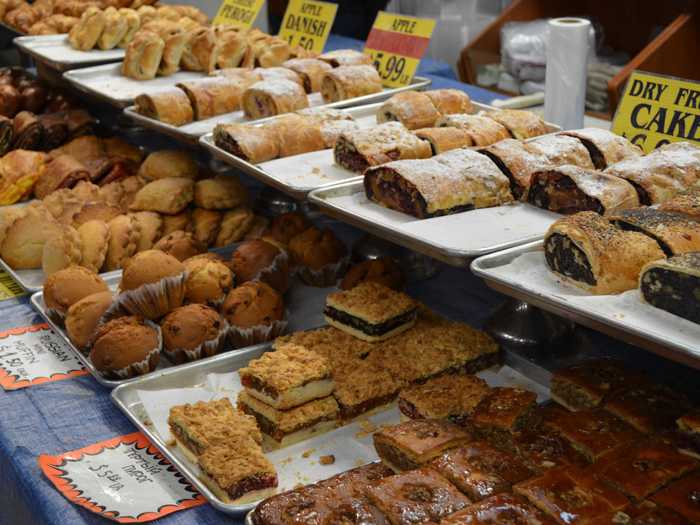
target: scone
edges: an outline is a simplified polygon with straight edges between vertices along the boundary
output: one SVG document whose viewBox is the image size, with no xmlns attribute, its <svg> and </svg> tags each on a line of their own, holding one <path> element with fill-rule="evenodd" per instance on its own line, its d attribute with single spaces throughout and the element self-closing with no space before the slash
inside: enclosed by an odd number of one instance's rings
<svg viewBox="0 0 700 525">
<path fill-rule="evenodd" d="M 130 214 L 139 232 L 139 239 L 136 251 L 137 253 L 143 251 L 151 249 L 158 240 L 162 237 L 163 221 L 160 215 L 156 212 L 144 211 Z"/>
<path fill-rule="evenodd" d="M 189 258 L 183 262 L 187 272 L 185 297 L 188 302 L 215 305 L 220 305 L 233 286 L 233 276 L 230 269 L 222 261 L 210 258 L 206 254 Z"/>
<path fill-rule="evenodd" d="M 219 232 L 223 216 L 223 212 L 201 208 L 195 208 L 192 212 L 191 222 L 193 235 L 195 239 L 204 245 L 209 246 L 213 245 Z"/>
<path fill-rule="evenodd" d="M 249 208 L 242 206 L 225 212 L 221 224 L 220 230 L 215 242 L 215 247 L 223 247 L 229 245 L 242 239 L 248 231 L 254 219 L 254 214 Z"/>
<path fill-rule="evenodd" d="M 232 256 L 231 267 L 238 284 L 250 281 L 261 281 L 268 284 L 283 294 L 289 289 L 289 264 L 287 254 L 275 245 L 262 240 L 244 241 L 236 250 Z"/>
<path fill-rule="evenodd" d="M 192 233 L 177 230 L 160 239 L 152 248 L 156 250 L 160 250 L 173 256 L 181 262 L 189 258 L 202 253 L 206 251 L 206 246 L 195 239 Z"/>
<path fill-rule="evenodd" d="M 137 175 L 147 181 L 173 177 L 180 178 L 186 178 L 194 180 L 198 177 L 199 170 L 197 164 L 189 153 L 178 150 L 161 150 L 148 155 L 141 165 Z"/>
<path fill-rule="evenodd" d="M 106 377 L 116 379 L 127 379 L 153 371 L 156 367 L 159 361 L 161 346 L 161 337 L 159 328 L 139 317 L 133 316 L 127 316 L 111 320 L 98 328 L 90 354 L 90 359 L 97 370 Z"/>
<path fill-rule="evenodd" d="M 7 231 L 0 250 L 3 260 L 14 269 L 33 269 L 42 267 L 43 248 L 45 243 L 50 239 L 60 235 L 61 231 L 60 226 L 47 211 L 37 208 L 27 209 L 25 214 L 13 222 Z"/>
<path fill-rule="evenodd" d="M 161 327 L 163 339 L 163 350 L 170 360 L 176 363 L 182 363 L 216 355 L 224 346 L 226 335 L 226 323 L 219 313 L 214 309 L 201 304 L 191 304 L 174 309 L 161 321 Z"/>
<path fill-rule="evenodd" d="M 42 258 L 42 269 L 47 277 L 57 271 L 68 267 L 72 265 L 77 265 L 81 263 L 82 255 L 82 242 L 79 233 L 71 226 L 62 225 L 60 234 L 50 239 L 44 244 Z"/>
<path fill-rule="evenodd" d="M 106 271 L 111 271 L 119 269 L 123 267 L 125 261 L 136 252 L 138 241 L 138 233 L 137 226 L 130 215 L 119 215 L 108 222 L 108 226 L 110 233 L 107 251 L 103 268 Z"/>
<path fill-rule="evenodd" d="M 201 208 L 217 210 L 229 209 L 246 203 L 248 197 L 246 190 L 235 176 L 218 175 L 215 177 L 201 180 L 195 183 L 194 192 L 194 201 L 197 206 Z"/>
<path fill-rule="evenodd" d="M 106 222 L 99 220 L 91 220 L 79 226 L 77 230 L 81 240 L 81 265 L 95 272 L 99 272 L 103 265 L 105 260 L 109 244 L 110 234 L 110 229 Z"/>
<path fill-rule="evenodd" d="M 57 271 L 47 278 L 44 285 L 43 294 L 44 301 L 48 310 L 62 317 L 72 305 L 87 296 L 96 293 L 109 291 L 107 284 L 95 273 L 81 266 L 74 266 Z"/>
<path fill-rule="evenodd" d="M 104 291 L 91 294 L 76 302 L 69 308 L 65 317 L 65 325 L 67 334 L 71 342 L 79 349 L 85 349 L 90 345 L 95 334 L 96 329 L 103 315 L 113 303 L 113 294 L 109 291 Z"/>
<path fill-rule="evenodd" d="M 221 310 L 230 325 L 230 340 L 234 348 L 238 348 L 255 344 L 273 339 L 282 333 L 286 327 L 284 304 L 282 296 L 267 284 L 260 282 L 248 282 L 230 291 L 223 304 Z"/>
<path fill-rule="evenodd" d="M 154 211 L 170 215 L 175 215 L 183 211 L 193 199 L 193 193 L 194 185 L 192 180 L 184 177 L 174 177 L 157 180 L 149 183 L 136 193 L 134 200 L 130 207 L 131 210 L 140 211 Z"/>
</svg>

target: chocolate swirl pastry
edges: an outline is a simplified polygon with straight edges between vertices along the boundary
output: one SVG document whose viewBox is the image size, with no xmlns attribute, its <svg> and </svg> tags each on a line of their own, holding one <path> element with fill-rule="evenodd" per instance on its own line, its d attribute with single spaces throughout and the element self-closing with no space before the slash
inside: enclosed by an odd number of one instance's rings
<svg viewBox="0 0 700 525">
<path fill-rule="evenodd" d="M 0 116 L 0 156 L 4 155 L 5 153 L 9 151 L 11 147 L 14 134 L 14 125 L 12 119 L 8 118 L 9 117 Z"/>
<path fill-rule="evenodd" d="M 681 214 L 662 211 L 652 208 L 643 207 L 618 212 L 609 216 L 609 220 L 618 227 L 624 230 L 641 232 L 657 241 L 661 248 L 667 256 L 677 255 L 700 250 L 700 223 L 690 219 Z"/>
<path fill-rule="evenodd" d="M 599 215 L 591 211 L 579 213 L 556 221 L 549 229 L 545 237 L 544 246 L 546 262 L 550 269 L 573 284 L 594 294 L 613 294 L 636 288 L 639 274 L 644 265 L 652 261 L 664 258 L 664 254 L 656 241 L 641 233 L 621 230 Z"/>
<path fill-rule="evenodd" d="M 541 153 L 527 149 L 526 144 L 518 140 L 512 139 L 504 139 L 478 151 L 490 158 L 510 181 L 510 189 L 514 198 L 518 200 L 525 197 L 530 187 L 532 173 L 538 170 L 547 168 L 550 164 L 548 158 Z"/>
<path fill-rule="evenodd" d="M 39 120 L 43 128 L 43 134 L 42 149 L 49 151 L 63 144 L 66 140 L 69 132 L 68 125 L 65 114 L 59 112 L 40 115 Z"/>
<path fill-rule="evenodd" d="M 81 136 L 93 134 L 98 123 L 97 119 L 90 115 L 86 110 L 74 109 L 73 110 L 69 110 L 64 113 L 67 121 L 68 129 L 68 139 L 74 139 Z"/>
<path fill-rule="evenodd" d="M 654 306 L 694 322 L 700 324 L 700 252 L 693 252 L 650 263 L 646 265 L 642 271 L 640 282 L 640 290 L 645 301 Z"/>
<path fill-rule="evenodd" d="M 585 128 L 583 129 L 561 132 L 560 135 L 569 136 L 579 139 L 588 151 L 596 169 L 603 169 L 615 163 L 628 158 L 633 158 L 641 156 L 642 152 L 640 148 L 629 141 L 625 138 L 610 131 L 598 128 Z"/>
<path fill-rule="evenodd" d="M 527 198 L 528 202 L 538 207 L 567 215 L 583 211 L 593 211 L 600 214 L 606 214 L 639 206 L 637 194 L 633 186 L 625 181 L 611 175 L 570 165 L 566 165 L 535 172 L 531 176 L 531 183 Z"/>
<path fill-rule="evenodd" d="M 17 89 L 13 86 L 9 84 L 0 84 L 0 115 L 12 118 L 15 116 L 20 109 L 21 105 L 21 97 Z"/>
<path fill-rule="evenodd" d="M 28 111 L 35 113 L 41 112 L 46 104 L 48 97 L 48 91 L 40 81 L 34 81 L 20 91 L 22 109 Z"/>
<path fill-rule="evenodd" d="M 13 123 L 14 129 L 14 137 L 12 145 L 12 149 L 38 150 L 42 148 L 44 131 L 43 126 L 40 120 L 35 114 L 28 111 L 22 111 L 15 116 Z"/>
</svg>

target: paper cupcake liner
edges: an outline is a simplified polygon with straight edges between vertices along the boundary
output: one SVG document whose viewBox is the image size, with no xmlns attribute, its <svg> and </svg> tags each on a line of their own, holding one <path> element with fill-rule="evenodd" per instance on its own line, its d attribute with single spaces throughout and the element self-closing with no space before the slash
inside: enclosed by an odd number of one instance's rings
<svg viewBox="0 0 700 525">
<path fill-rule="evenodd" d="M 245 328 L 230 325 L 228 332 L 228 339 L 234 350 L 237 349 L 268 341 L 272 340 L 284 333 L 288 325 L 288 312 L 286 311 L 282 320 L 272 322 L 270 325 L 261 325 Z"/>
<path fill-rule="evenodd" d="M 216 338 L 206 341 L 193 349 L 177 349 L 169 350 L 163 347 L 163 354 L 171 361 L 176 364 L 180 364 L 197 360 L 206 357 L 214 356 L 222 351 L 227 339 L 229 328 L 229 324 L 225 321 Z"/>
<path fill-rule="evenodd" d="M 296 272 L 297 276 L 307 285 L 318 287 L 327 287 L 334 286 L 347 269 L 350 257 L 346 256 L 336 263 L 325 266 L 318 270 L 313 270 L 305 266 L 299 266 Z"/>
<path fill-rule="evenodd" d="M 281 266 L 285 263 L 287 263 L 288 274 L 291 273 L 289 269 L 289 257 L 285 250 L 280 250 L 280 253 L 273 259 L 272 263 L 258 272 L 251 280 L 263 282 L 272 286 L 268 277 L 281 270 Z M 286 292 L 290 284 L 288 281 L 286 290 L 276 290 L 283 294 Z"/>
<path fill-rule="evenodd" d="M 151 320 L 159 319 L 172 310 L 182 305 L 184 301 L 187 271 L 180 274 L 164 278 L 155 283 L 144 284 L 137 289 L 120 292 L 115 302 L 121 308 L 134 315 L 138 315 Z"/>
<path fill-rule="evenodd" d="M 162 347 L 162 333 L 160 327 L 156 324 L 148 320 L 144 321 L 149 327 L 153 328 L 157 331 L 158 341 L 157 346 L 149 352 L 143 360 L 131 364 L 124 368 L 107 372 L 100 372 L 105 378 L 120 379 L 128 379 L 142 375 L 153 371 L 157 367 Z"/>
</svg>

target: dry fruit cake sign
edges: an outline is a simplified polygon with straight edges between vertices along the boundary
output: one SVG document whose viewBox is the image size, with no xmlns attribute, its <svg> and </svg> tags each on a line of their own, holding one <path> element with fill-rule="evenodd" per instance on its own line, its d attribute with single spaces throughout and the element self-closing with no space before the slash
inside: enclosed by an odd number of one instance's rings
<svg viewBox="0 0 700 525">
<path fill-rule="evenodd" d="M 640 147 L 647 153 L 664 144 L 677 141 L 689 141 L 700 146 L 700 83 L 687 80 L 635 71 L 629 78 L 621 101 L 616 112 L 613 124 L 613 131 L 625 137 Z"/>
</svg>

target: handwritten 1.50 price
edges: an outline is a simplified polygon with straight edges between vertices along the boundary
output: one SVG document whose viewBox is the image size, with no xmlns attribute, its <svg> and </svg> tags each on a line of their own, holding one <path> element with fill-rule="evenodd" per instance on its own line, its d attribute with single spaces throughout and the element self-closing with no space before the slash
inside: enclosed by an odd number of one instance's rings
<svg viewBox="0 0 700 525">
<path fill-rule="evenodd" d="M 303 49 L 308 50 L 312 50 L 314 46 L 314 42 L 313 38 L 303 35 L 299 37 L 297 45 Z M 289 44 L 293 46 L 294 44 L 293 40 L 295 35 L 291 33 L 287 38 Z"/>
<path fill-rule="evenodd" d="M 400 80 L 403 83 L 408 83 L 408 78 L 404 76 L 403 77 L 406 66 L 406 58 L 392 54 L 387 56 L 382 52 L 374 52 L 372 54 L 373 64 L 378 71 L 381 78 L 392 82 L 396 82 Z"/>
</svg>

